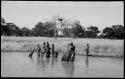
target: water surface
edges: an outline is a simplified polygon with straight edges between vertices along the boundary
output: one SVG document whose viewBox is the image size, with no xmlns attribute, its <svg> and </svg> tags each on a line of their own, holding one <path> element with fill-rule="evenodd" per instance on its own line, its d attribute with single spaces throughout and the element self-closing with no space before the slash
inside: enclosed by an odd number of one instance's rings
<svg viewBox="0 0 125 79">
<path fill-rule="evenodd" d="M 123 58 L 119 58 L 101 57 L 89 57 L 77 55 L 76 56 L 75 62 L 67 62 L 61 61 L 62 54 L 59 54 L 59 56 L 56 60 L 56 58 L 53 58 L 37 57 L 36 53 L 34 53 L 32 58 L 28 57 L 29 52 L 1 52 L 1 76 L 4 77 L 114 77 L 123 77 L 124 69 L 124 60 Z"/>
</svg>

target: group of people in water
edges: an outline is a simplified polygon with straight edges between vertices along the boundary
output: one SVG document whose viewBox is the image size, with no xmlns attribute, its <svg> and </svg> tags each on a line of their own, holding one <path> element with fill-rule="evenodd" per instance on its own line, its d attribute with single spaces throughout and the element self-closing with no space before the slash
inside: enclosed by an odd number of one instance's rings
<svg viewBox="0 0 125 79">
<path fill-rule="evenodd" d="M 58 56 L 58 51 L 55 51 L 55 46 L 56 45 L 52 44 L 51 48 L 49 42 L 43 42 L 43 44 L 41 48 L 39 44 L 38 43 L 37 48 L 34 48 L 29 55 L 29 57 L 33 57 L 32 56 L 35 50 L 37 50 L 37 54 L 40 58 L 40 56 L 44 56 L 44 55 L 48 58 L 52 57 L 50 56 L 57 58 Z M 61 60 L 64 61 L 74 61 L 75 59 L 75 46 L 72 42 L 67 45 L 68 49 L 68 51 L 64 53 Z M 87 44 L 86 53 L 88 57 L 89 51 L 89 44 Z"/>
<path fill-rule="evenodd" d="M 33 49 L 29 55 L 31 58 L 35 50 L 37 50 L 37 54 L 40 58 L 40 56 L 44 56 L 44 55 L 49 58 L 51 55 L 56 58 L 57 58 L 58 54 L 58 53 L 59 52 L 55 51 L 55 47 L 53 43 L 51 49 L 50 46 L 48 42 L 43 42 L 43 47 L 40 47 L 39 43 L 36 48 Z"/>
</svg>

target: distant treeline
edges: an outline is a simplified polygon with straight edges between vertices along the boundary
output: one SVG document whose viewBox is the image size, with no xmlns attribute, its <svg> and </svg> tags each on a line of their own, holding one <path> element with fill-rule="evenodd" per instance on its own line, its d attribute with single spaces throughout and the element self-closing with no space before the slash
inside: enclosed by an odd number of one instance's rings
<svg viewBox="0 0 125 79">
<path fill-rule="evenodd" d="M 66 27 L 62 29 L 63 33 L 63 37 L 67 37 L 80 38 L 100 38 L 115 39 L 124 39 L 124 26 L 120 25 L 114 25 L 110 27 L 105 27 L 102 32 L 100 31 L 99 30 L 97 26 L 91 26 L 86 29 L 85 30 L 84 26 L 81 25 L 79 21 L 76 21 L 71 24 L 72 23 L 68 24 L 68 21 L 67 23 L 66 20 L 61 24 Z M 54 37 L 55 33 L 55 31 L 59 29 L 59 28 L 56 27 L 56 25 L 55 21 L 49 21 L 42 23 L 44 22 L 39 22 L 33 27 L 35 28 L 30 29 L 26 27 L 20 28 L 16 25 L 13 23 L 6 23 L 4 18 L 1 17 L 1 36 L 37 36 L 35 37 L 39 36 L 50 37 Z M 68 25 L 71 27 L 69 29 Z"/>
</svg>

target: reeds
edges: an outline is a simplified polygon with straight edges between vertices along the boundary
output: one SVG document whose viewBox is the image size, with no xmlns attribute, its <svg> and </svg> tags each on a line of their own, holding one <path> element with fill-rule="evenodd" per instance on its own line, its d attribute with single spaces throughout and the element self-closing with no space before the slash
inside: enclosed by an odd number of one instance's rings
<svg viewBox="0 0 125 79">
<path fill-rule="evenodd" d="M 55 40 L 54 38 L 40 37 L 1 37 L 1 52 L 31 52 L 31 50 L 35 47 L 36 47 L 37 43 L 38 45 L 39 43 L 42 48 L 42 43 L 47 41 L 51 44 L 50 45 L 54 43 L 55 45 L 55 50 L 58 51 L 60 52 L 58 53 L 62 53 L 66 51 L 66 47 L 68 43 L 73 42 L 76 47 L 76 54 L 80 54 L 82 55 L 86 54 L 85 48 L 86 50 L 86 44 L 89 43 L 90 47 L 89 52 L 90 50 L 90 54 L 94 55 L 107 56 L 124 56 L 124 40 L 109 40 L 99 39 L 95 39 L 79 38 L 75 39 L 71 38 L 58 38 Z"/>
</svg>

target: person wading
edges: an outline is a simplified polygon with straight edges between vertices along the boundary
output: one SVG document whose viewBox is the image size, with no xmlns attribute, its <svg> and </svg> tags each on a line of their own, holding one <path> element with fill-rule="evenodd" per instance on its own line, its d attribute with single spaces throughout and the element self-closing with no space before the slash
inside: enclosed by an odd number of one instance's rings
<svg viewBox="0 0 125 79">
<path fill-rule="evenodd" d="M 69 58 L 69 61 L 74 61 L 75 59 L 75 47 L 72 42 L 71 44 L 70 42 L 70 47 L 69 56 L 68 60 Z"/>
<path fill-rule="evenodd" d="M 87 42 L 86 54 L 88 57 L 89 53 L 89 44 Z"/>
<path fill-rule="evenodd" d="M 47 54 L 47 47 L 46 42 L 43 42 L 43 54 L 42 52 L 43 56 L 46 52 Z"/>
<path fill-rule="evenodd" d="M 38 43 L 37 48 L 37 54 L 40 58 L 40 56 L 41 49 Z"/>
<path fill-rule="evenodd" d="M 52 56 L 54 56 L 55 50 L 54 44 L 52 44 L 52 49 L 51 47 L 52 52 Z"/>
<path fill-rule="evenodd" d="M 52 52 L 52 56 L 56 58 L 57 58 L 58 54 L 58 53 L 59 52 L 55 51 L 55 47 L 53 43 L 52 45 L 52 49 L 51 47 Z"/>
<path fill-rule="evenodd" d="M 50 47 L 48 41 L 47 43 L 47 52 L 46 57 L 50 57 Z"/>
</svg>

